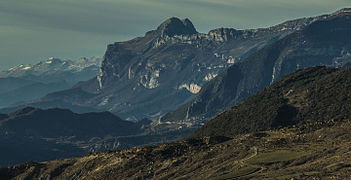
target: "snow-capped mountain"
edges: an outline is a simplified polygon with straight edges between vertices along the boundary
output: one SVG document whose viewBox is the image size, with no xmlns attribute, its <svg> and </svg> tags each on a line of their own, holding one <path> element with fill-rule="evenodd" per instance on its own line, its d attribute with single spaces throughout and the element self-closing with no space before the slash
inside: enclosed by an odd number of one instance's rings
<svg viewBox="0 0 351 180">
<path fill-rule="evenodd" d="M 58 58 L 54 58 L 52 57 L 45 61 L 42 61 L 36 64 L 32 65 L 24 65 L 22 64 L 11 68 L 5 71 L 0 72 L 0 78 L 14 77 L 18 78 L 34 80 L 41 82 L 50 82 L 59 80 L 72 81 L 77 81 L 86 80 L 89 78 L 94 77 L 97 73 L 99 68 L 102 61 L 102 57 L 97 56 L 90 58 L 81 58 L 77 60 L 62 60 Z"/>
<path fill-rule="evenodd" d="M 102 58 L 97 56 L 98 57 L 87 58 L 83 58 L 76 60 L 63 60 L 56 58 L 51 58 L 33 65 L 19 65 L 11 68 L 5 71 L 0 72 L 0 107 L 5 107 L 15 103 L 37 99 L 49 93 L 69 88 L 78 82 L 87 80 L 97 75 L 98 73 Z"/>
</svg>

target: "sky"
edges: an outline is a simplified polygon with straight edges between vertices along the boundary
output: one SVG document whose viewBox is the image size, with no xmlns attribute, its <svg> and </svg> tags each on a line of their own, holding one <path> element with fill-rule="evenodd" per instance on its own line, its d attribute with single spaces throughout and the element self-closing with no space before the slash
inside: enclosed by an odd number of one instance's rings
<svg viewBox="0 0 351 180">
<path fill-rule="evenodd" d="M 119 41 L 125 41 L 139 36 L 143 36 L 147 31 L 155 29 L 165 20 L 170 17 L 189 18 L 199 32 L 207 33 L 209 30 L 221 27 L 229 27 L 237 29 L 248 29 L 272 26 L 288 20 L 331 13 L 341 8 L 351 7 L 351 0 L 296 0 L 292 1 L 284 0 L 0 0 L 0 71 L 19 64 L 32 64 L 53 57 L 65 59 L 77 59 L 81 57 L 103 56 L 108 44 Z"/>
</svg>

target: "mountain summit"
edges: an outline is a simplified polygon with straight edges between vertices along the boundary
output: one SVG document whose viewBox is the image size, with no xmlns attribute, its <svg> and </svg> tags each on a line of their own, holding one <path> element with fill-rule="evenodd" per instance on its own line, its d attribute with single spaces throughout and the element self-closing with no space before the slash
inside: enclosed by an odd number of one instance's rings
<svg viewBox="0 0 351 180">
<path fill-rule="evenodd" d="M 173 17 L 172 17 L 163 22 L 157 29 L 158 32 L 160 33 L 161 37 L 168 36 L 173 37 L 171 36 L 178 35 L 189 35 L 196 34 L 197 32 L 194 26 L 190 20 L 186 18 L 181 20 L 179 18 Z"/>
</svg>

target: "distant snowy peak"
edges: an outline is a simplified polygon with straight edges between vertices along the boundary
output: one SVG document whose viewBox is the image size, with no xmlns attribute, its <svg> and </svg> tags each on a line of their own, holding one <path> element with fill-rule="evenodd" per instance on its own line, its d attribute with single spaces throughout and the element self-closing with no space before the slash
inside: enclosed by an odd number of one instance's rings
<svg viewBox="0 0 351 180">
<path fill-rule="evenodd" d="M 77 60 L 63 60 L 58 58 L 50 57 L 48 60 L 42 61 L 36 64 L 24 65 L 23 64 L 10 68 L 7 70 L 0 72 L 0 77 L 19 77 L 27 75 L 31 75 L 40 76 L 40 75 L 54 72 L 70 72 L 75 73 L 83 71 L 88 68 L 92 68 L 97 69 L 99 68 L 103 59 L 103 58 L 99 56 L 94 56 L 96 57 L 88 58 L 81 58 Z"/>
</svg>

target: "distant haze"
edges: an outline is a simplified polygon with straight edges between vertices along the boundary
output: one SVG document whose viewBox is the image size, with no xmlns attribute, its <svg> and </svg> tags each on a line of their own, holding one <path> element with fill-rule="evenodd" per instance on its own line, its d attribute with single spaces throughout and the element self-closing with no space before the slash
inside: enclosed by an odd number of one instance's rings
<svg viewBox="0 0 351 180">
<path fill-rule="evenodd" d="M 107 44 L 130 39 L 137 36 L 142 36 L 145 32 L 156 28 L 161 22 L 170 17 L 174 16 L 182 18 L 187 17 L 192 21 L 199 32 L 207 32 L 211 29 L 222 27 L 230 27 L 238 29 L 265 27 L 277 24 L 287 20 L 309 16 L 313 16 L 330 13 L 342 8 L 351 7 L 351 0 L 296 0 L 292 1 L 282 0 L 0 0 L 0 70 L 19 64 L 29 64 L 44 60 L 50 57 L 56 57 L 70 59 L 100 55 L 104 54 Z"/>
</svg>

